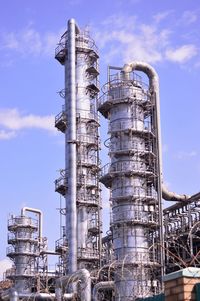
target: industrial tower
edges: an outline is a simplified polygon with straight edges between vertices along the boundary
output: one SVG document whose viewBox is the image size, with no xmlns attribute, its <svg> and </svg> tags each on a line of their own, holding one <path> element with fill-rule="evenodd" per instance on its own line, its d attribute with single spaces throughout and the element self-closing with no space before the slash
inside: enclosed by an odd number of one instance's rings
<svg viewBox="0 0 200 301">
<path fill-rule="evenodd" d="M 100 202 L 99 173 L 99 151 L 100 143 L 98 131 L 99 121 L 96 102 L 99 90 L 98 72 L 98 52 L 95 44 L 89 35 L 87 31 L 81 31 L 73 20 L 68 21 L 68 29 L 62 36 L 57 48 L 55 58 L 65 67 L 65 87 L 61 94 L 65 100 L 63 110 L 56 118 L 56 127 L 65 134 L 65 169 L 62 175 L 55 183 L 57 192 L 61 193 L 65 197 L 66 203 L 64 212 L 62 211 L 66 216 L 66 231 L 64 235 L 66 238 L 64 247 L 66 251 L 62 255 L 66 257 L 64 274 L 72 273 L 81 268 L 87 268 L 89 271 L 100 266 L 100 245 L 101 229 L 100 214 L 101 206 Z M 56 249 L 63 250 L 62 246 Z"/>
</svg>

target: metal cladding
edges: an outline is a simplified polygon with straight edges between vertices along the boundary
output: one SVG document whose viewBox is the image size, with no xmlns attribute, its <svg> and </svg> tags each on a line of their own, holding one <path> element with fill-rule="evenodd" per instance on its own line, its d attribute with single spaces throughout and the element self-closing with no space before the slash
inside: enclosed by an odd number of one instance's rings
<svg viewBox="0 0 200 301">
<path fill-rule="evenodd" d="M 14 280 L 14 284 L 19 293 L 25 292 L 30 294 L 31 290 L 31 279 L 36 276 L 35 269 L 35 265 L 36 259 L 39 255 L 38 225 L 38 221 L 26 216 L 18 216 L 16 217 L 12 216 L 8 221 L 8 232 L 9 230 L 8 238 L 8 242 L 11 246 L 7 248 L 7 256 L 14 261 L 14 267 L 6 271 L 6 278 Z"/>
<path fill-rule="evenodd" d="M 56 118 L 56 127 L 60 130 L 65 133 L 65 171 L 62 172 L 62 177 L 55 181 L 56 186 L 56 190 L 64 196 L 66 200 L 66 209 L 63 214 L 66 214 L 66 225 L 65 242 L 68 246 L 68 250 L 65 254 L 66 258 L 66 271 L 63 273 L 72 273 L 81 268 L 86 268 L 90 270 L 95 267 L 99 266 L 100 256 L 100 242 L 101 224 L 99 219 L 100 203 L 100 193 L 98 176 L 99 172 L 99 137 L 98 132 L 99 122 L 96 105 L 96 101 L 99 91 L 98 72 L 98 52 L 95 44 L 87 32 L 79 30 L 73 19 L 68 21 L 68 31 L 62 36 L 56 51 L 56 58 L 61 64 L 65 66 L 65 89 L 60 93 L 65 99 L 65 104 L 62 112 Z"/>
<path fill-rule="evenodd" d="M 143 83 L 141 77 L 132 72 L 125 73 L 122 68 L 110 67 L 108 76 L 109 81 L 105 86 L 104 94 L 99 100 L 98 110 L 109 120 L 109 126 L 108 133 L 110 137 L 109 152 L 111 162 L 102 168 L 102 172 L 100 180 L 111 191 L 112 217 L 111 225 L 113 240 L 113 247 L 115 259 L 115 274 L 116 300 L 132 300 L 137 297 L 151 296 L 155 292 L 160 290 L 160 284 L 157 276 L 161 274 L 161 256 L 159 243 L 161 243 L 160 230 L 159 208 L 160 204 L 159 196 L 160 194 L 158 180 L 159 169 L 158 162 L 157 134 L 154 113 L 155 115 L 155 102 L 149 89 Z M 115 75 L 111 73 L 114 69 Z"/>
<path fill-rule="evenodd" d="M 200 193 L 191 197 L 171 192 L 163 185 L 159 94 L 159 79 L 155 70 L 147 63 L 135 61 L 122 67 L 108 67 L 108 82 L 102 87 L 102 96 L 98 98 L 99 90 L 99 57 L 97 48 L 87 31 L 80 30 L 74 19 L 69 19 L 67 27 L 67 31 L 63 34 L 55 51 L 55 57 L 60 64 L 64 66 L 65 86 L 59 93 L 64 100 L 62 111 L 55 117 L 55 127 L 65 135 L 65 167 L 60 172 L 60 176 L 55 182 L 55 189 L 64 199 L 65 205 L 60 200 L 61 227 L 62 231 L 61 236 L 56 242 L 55 251 L 47 250 L 47 238 L 42 236 L 42 211 L 27 207 L 22 208 L 21 216 L 12 216 L 8 223 L 8 242 L 11 246 L 7 250 L 7 256 L 13 260 L 14 267 L 6 271 L 6 278 L 13 280 L 14 284 L 12 288 L 1 293 L 2 301 L 35 300 L 44 300 L 111 301 L 134 301 L 159 294 L 163 291 L 162 278 L 165 266 L 167 274 L 187 265 L 199 267 L 200 249 Z M 101 212 L 100 181 L 110 190 L 111 217 L 109 229 L 105 237 L 101 237 L 102 219 Z M 99 158 L 100 142 L 98 130 L 99 126 L 98 110 L 108 121 L 108 138 L 105 144 L 108 148 L 110 162 L 101 168 Z M 53 270 L 48 269 L 48 255 L 57 255 L 60 261 Z M 162 197 L 166 200 L 179 202 L 163 211 L 161 202 Z M 27 212 L 37 215 L 38 221 L 26 216 Z M 144 78 L 148 78 L 148 85 L 144 83 Z"/>
</svg>

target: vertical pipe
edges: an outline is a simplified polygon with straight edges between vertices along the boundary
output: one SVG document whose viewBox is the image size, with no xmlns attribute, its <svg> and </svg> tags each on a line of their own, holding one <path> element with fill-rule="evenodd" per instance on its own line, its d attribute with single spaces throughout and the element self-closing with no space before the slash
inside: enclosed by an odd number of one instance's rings
<svg viewBox="0 0 200 301">
<path fill-rule="evenodd" d="M 25 216 L 25 212 L 28 212 L 26 211 L 38 214 L 39 218 L 39 241 L 42 242 L 42 231 L 43 219 L 43 215 L 41 210 L 33 208 L 27 207 L 23 207 L 21 210 L 21 216 Z"/>
<path fill-rule="evenodd" d="M 67 210 L 66 221 L 66 228 L 68 231 L 69 244 L 69 248 L 68 263 L 69 273 L 74 273 L 77 269 L 77 225 L 76 202 L 76 75 L 75 71 L 76 57 L 76 51 L 75 53 L 76 45 L 76 32 L 75 34 L 76 27 L 75 20 L 71 18 L 68 22 L 68 58 L 65 65 L 65 70 L 66 78 L 65 76 L 66 97 L 66 101 L 65 106 L 67 111 L 68 117 L 68 127 L 66 131 L 66 144 L 68 144 L 66 156 L 66 167 L 69 170 L 66 172 L 68 184 L 68 190 L 66 194 L 66 206 Z"/>
</svg>

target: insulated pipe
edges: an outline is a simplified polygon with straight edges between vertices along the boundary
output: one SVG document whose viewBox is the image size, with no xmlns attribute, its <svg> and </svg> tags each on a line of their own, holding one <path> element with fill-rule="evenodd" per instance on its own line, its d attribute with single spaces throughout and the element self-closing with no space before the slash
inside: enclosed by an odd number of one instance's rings
<svg viewBox="0 0 200 301">
<path fill-rule="evenodd" d="M 150 88 L 153 93 L 154 93 L 155 97 L 156 115 L 157 131 L 157 135 L 158 153 L 159 165 L 160 187 L 162 192 L 162 196 L 165 200 L 174 201 L 184 201 L 190 198 L 190 196 L 184 195 L 180 195 L 173 192 L 168 191 L 168 190 L 163 183 L 163 176 L 162 171 L 163 173 L 162 164 L 162 151 L 161 136 L 160 115 L 160 109 L 159 88 L 159 79 L 157 73 L 153 67 L 148 64 L 144 62 L 137 61 L 129 64 L 125 64 L 123 68 L 123 70 L 125 74 L 125 78 L 128 77 L 128 73 L 135 70 L 142 71 L 147 74 L 148 78 L 149 78 Z"/>
<path fill-rule="evenodd" d="M 104 282 L 100 282 L 96 284 L 95 285 L 93 289 L 92 300 L 93 301 L 98 301 L 98 292 L 101 290 L 114 290 L 115 286 L 114 285 L 114 281 L 108 281 Z"/>
<path fill-rule="evenodd" d="M 56 297 L 56 295 L 51 293 L 28 293 L 30 294 L 23 293 L 19 293 L 13 288 L 7 291 L 2 293 L 1 296 L 2 300 L 5 301 L 17 301 L 20 299 L 18 298 L 25 300 L 37 300 L 38 297 L 38 299 L 47 300 L 51 299 L 52 300 L 57 300 Z M 72 293 L 66 293 L 64 294 L 63 295 L 63 300 L 71 300 L 74 296 L 74 294 Z"/>
<path fill-rule="evenodd" d="M 162 195 L 163 199 L 170 201 L 185 201 L 189 200 L 190 196 L 186 195 L 181 195 L 174 192 L 172 192 L 168 191 L 168 190 L 164 184 L 162 184 Z"/>
<path fill-rule="evenodd" d="M 77 220 L 76 197 L 77 193 L 76 182 L 76 73 L 75 69 L 76 65 L 76 32 L 77 28 L 74 19 L 70 19 L 68 22 L 68 58 L 66 61 L 65 68 L 66 80 L 65 84 L 67 93 L 66 94 L 66 108 L 68 116 L 68 127 L 65 134 L 66 136 L 66 142 L 68 145 L 68 151 L 66 154 L 66 159 L 68 164 L 66 164 L 66 169 L 68 166 L 68 173 L 67 177 L 68 185 L 68 190 L 66 194 L 66 206 L 67 210 L 66 221 L 66 228 L 68 236 L 69 242 L 68 264 L 69 274 L 73 273 L 77 271 Z"/>
<path fill-rule="evenodd" d="M 25 216 L 27 214 L 24 214 L 28 211 L 29 212 L 36 213 L 39 217 L 39 240 L 41 243 L 42 239 L 42 230 L 43 216 L 42 211 L 38 209 L 27 207 L 23 207 L 21 210 L 21 216 Z"/>
<path fill-rule="evenodd" d="M 81 301 L 91 301 L 91 279 L 89 271 L 85 269 L 82 269 L 77 271 L 71 275 L 67 276 L 64 276 L 56 280 L 56 287 L 55 291 L 56 301 L 62 301 L 63 291 L 65 291 L 70 283 L 75 282 L 79 280 L 80 281 L 81 291 Z M 72 286 L 72 290 L 74 287 L 75 286 Z"/>
</svg>

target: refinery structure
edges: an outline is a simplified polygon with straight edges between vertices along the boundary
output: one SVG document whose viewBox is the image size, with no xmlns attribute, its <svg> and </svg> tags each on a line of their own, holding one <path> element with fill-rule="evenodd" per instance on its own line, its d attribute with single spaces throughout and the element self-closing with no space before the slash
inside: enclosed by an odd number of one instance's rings
<svg viewBox="0 0 200 301">
<path fill-rule="evenodd" d="M 199 267 L 200 249 L 200 194 L 190 196 L 173 193 L 167 190 L 163 183 L 160 119 L 159 80 L 157 73 L 150 65 L 143 62 L 134 61 L 121 67 L 108 66 L 108 81 L 100 90 L 99 79 L 99 56 L 97 47 L 87 31 L 80 30 L 75 21 L 70 18 L 66 32 L 62 35 L 55 52 L 55 58 L 64 67 L 65 85 L 59 94 L 63 99 L 62 111 L 55 117 L 55 127 L 65 135 L 65 162 L 59 178 L 55 180 L 55 190 L 65 199 L 65 205 L 60 210 L 64 224 L 62 228 L 62 236 L 55 241 L 55 250 L 49 251 L 47 243 L 47 239 L 43 237 L 42 225 L 43 213 L 38 209 L 23 207 L 19 216 L 11 216 L 8 222 L 8 242 L 7 255 L 13 262 L 13 267 L 5 272 L 5 278 L 12 280 L 11 288 L 1 293 L 1 300 L 37 300 L 120 301 L 128 301 L 143 300 L 147 297 L 158 295 L 163 292 L 163 276 L 188 266 Z M 99 156 L 100 148 L 99 125 L 100 127 L 99 114 L 108 120 L 108 138 L 105 144 L 108 148 L 108 163 L 101 167 Z M 102 231 L 102 218 L 101 185 L 109 189 L 111 211 L 110 226 L 105 236 Z M 57 256 L 58 262 L 53 272 L 48 270 L 48 255 Z M 162 199 L 174 201 L 173 206 L 162 209 Z"/>
</svg>

